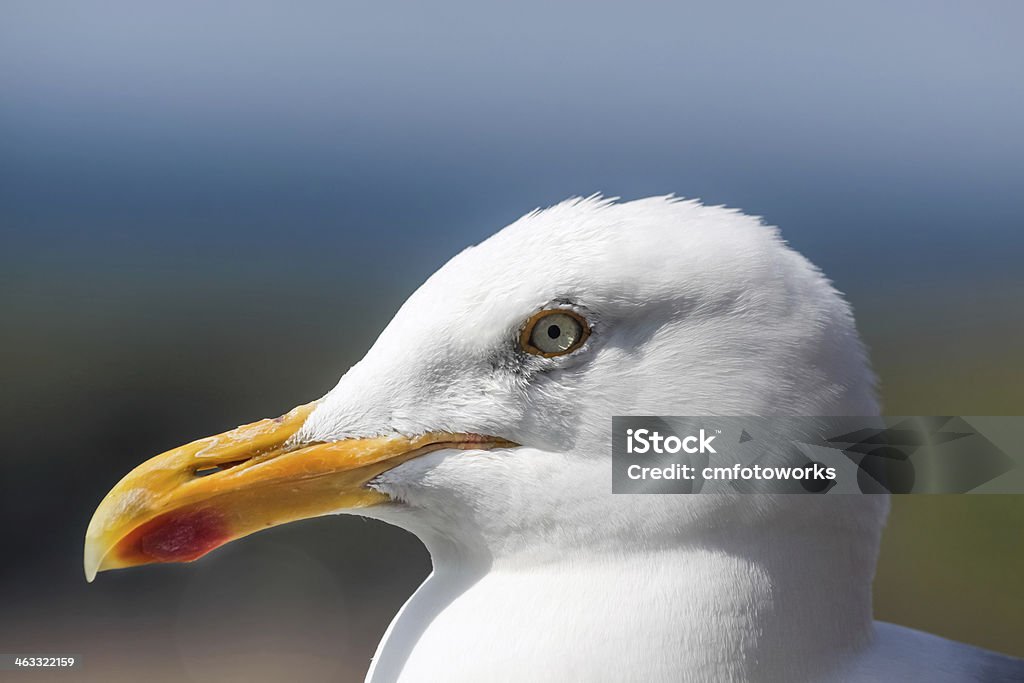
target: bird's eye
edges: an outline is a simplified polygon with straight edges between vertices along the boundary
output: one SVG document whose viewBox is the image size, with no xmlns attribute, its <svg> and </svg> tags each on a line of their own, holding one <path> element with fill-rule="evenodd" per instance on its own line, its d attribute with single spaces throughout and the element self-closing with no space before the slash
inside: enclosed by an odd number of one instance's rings
<svg viewBox="0 0 1024 683">
<path fill-rule="evenodd" d="M 573 311 L 561 309 L 539 311 L 527 321 L 520 336 L 520 346 L 525 352 L 546 357 L 560 356 L 571 352 L 579 348 L 590 334 L 590 327 L 585 319 Z"/>
</svg>

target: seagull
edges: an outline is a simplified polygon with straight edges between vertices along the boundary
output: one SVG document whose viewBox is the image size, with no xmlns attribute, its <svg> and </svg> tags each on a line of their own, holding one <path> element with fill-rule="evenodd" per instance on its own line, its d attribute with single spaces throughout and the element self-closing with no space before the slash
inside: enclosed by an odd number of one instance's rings
<svg viewBox="0 0 1024 683">
<path fill-rule="evenodd" d="M 777 229 L 737 210 L 666 196 L 624 202 L 595 195 L 534 211 L 451 259 L 412 294 L 364 357 L 325 396 L 274 419 L 266 419 L 159 454 L 127 474 L 101 502 L 87 530 L 84 564 L 88 581 L 99 571 L 151 563 L 192 561 L 229 541 L 290 521 L 343 512 L 382 520 L 414 533 L 429 550 L 434 570 L 391 622 L 370 665 L 366 681 L 930 681 L 1024 680 L 1023 661 L 872 619 L 871 586 L 889 502 L 885 495 L 620 495 L 611 490 L 611 417 L 615 415 L 878 415 L 875 380 L 848 304 L 819 270 L 782 240 Z"/>
</svg>

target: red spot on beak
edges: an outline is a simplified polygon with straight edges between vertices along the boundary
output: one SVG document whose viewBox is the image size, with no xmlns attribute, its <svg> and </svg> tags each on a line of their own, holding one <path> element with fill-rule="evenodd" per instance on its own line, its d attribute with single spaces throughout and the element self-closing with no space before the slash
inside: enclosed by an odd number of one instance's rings
<svg viewBox="0 0 1024 683">
<path fill-rule="evenodd" d="M 118 544 L 118 553 L 124 560 L 148 562 L 187 562 L 195 560 L 231 539 L 221 514 L 212 508 L 179 510 L 161 515 L 135 529 Z"/>
</svg>

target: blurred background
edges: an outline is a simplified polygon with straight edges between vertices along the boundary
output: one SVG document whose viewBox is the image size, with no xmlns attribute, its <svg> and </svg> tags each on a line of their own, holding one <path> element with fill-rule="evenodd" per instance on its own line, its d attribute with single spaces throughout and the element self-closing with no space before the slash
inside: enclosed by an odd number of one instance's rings
<svg viewBox="0 0 1024 683">
<path fill-rule="evenodd" d="M 185 441 L 288 409 L 324 393 L 365 351 L 405 297 L 447 258 L 537 206 L 596 191 L 631 198 L 671 192 L 760 214 L 829 274 L 852 301 L 878 370 L 888 414 L 1021 414 L 1024 409 L 1024 130 L 1024 4 L 1010 1 L 615 3 L 175 2 L 6 2 L 0 5 L 0 468 L 0 653 L 81 654 L 81 670 L 27 677 L 98 681 L 359 681 L 391 616 L 429 571 L 429 559 L 413 536 L 354 517 L 319 519 L 267 531 L 224 548 L 197 563 L 104 574 L 91 586 L 82 577 L 81 549 L 88 518 L 111 484 L 142 459 Z M 875 587 L 878 617 L 1020 656 L 1024 654 L 1024 496 L 919 497 L 895 499 Z"/>
</svg>

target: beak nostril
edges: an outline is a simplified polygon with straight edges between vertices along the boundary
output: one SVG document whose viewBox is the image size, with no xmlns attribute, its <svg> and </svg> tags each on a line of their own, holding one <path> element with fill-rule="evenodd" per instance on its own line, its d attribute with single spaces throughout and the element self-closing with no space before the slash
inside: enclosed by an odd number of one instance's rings
<svg viewBox="0 0 1024 683">
<path fill-rule="evenodd" d="M 200 467 L 195 469 L 193 473 L 195 477 L 205 477 L 231 468 L 249 462 L 250 458 L 249 458 L 239 460 Z"/>
</svg>

